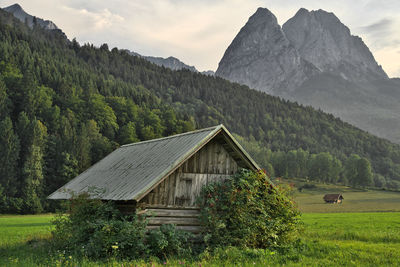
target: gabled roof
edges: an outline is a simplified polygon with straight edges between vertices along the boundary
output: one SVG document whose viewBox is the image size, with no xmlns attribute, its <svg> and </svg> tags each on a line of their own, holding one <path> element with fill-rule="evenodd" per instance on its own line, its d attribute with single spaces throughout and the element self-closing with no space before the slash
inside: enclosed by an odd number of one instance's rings
<svg viewBox="0 0 400 267">
<path fill-rule="evenodd" d="M 219 125 L 212 127 L 176 135 L 168 137 L 124 145 L 114 151 L 94 165 L 59 189 L 50 195 L 48 199 L 67 199 L 71 198 L 72 194 L 78 194 L 96 189 L 96 195 L 92 194 L 92 198 L 97 198 L 109 200 L 139 200 L 156 185 L 174 171 L 189 158 L 217 135 L 222 136 L 232 148 L 236 155 L 243 163 L 247 168 L 258 171 L 259 167 L 252 159 L 223 125 Z"/>
<path fill-rule="evenodd" d="M 335 200 L 340 199 L 338 198 L 344 199 L 342 195 L 343 194 L 326 194 L 323 198 L 325 201 L 330 200 Z"/>
</svg>

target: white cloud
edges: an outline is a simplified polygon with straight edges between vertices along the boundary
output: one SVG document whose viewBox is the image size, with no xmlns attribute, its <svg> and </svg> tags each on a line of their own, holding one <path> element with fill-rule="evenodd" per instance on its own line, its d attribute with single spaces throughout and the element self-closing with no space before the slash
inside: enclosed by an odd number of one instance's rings
<svg viewBox="0 0 400 267">
<path fill-rule="evenodd" d="M 353 34 L 360 35 L 372 51 L 378 61 L 390 75 L 397 75 L 400 64 L 397 51 L 399 46 L 397 36 L 400 36 L 400 2 L 396 0 L 359 0 L 355 1 L 341 0 L 330 1 L 310 0 L 297 1 L 293 0 L 153 0 L 110 0 L 19 0 L 20 4 L 27 12 L 53 21 L 71 38 L 76 37 L 79 42 L 89 42 L 99 45 L 103 43 L 108 43 L 110 47 L 126 48 L 145 55 L 162 56 L 175 56 L 190 65 L 194 65 L 200 70 L 215 69 L 225 50 L 243 25 L 259 6 L 269 8 L 277 17 L 280 25 L 295 14 L 300 7 L 304 7 L 310 10 L 321 9 L 335 13 L 351 30 Z M 15 0 L 4 0 L 1 5 L 5 6 L 13 4 Z"/>
</svg>

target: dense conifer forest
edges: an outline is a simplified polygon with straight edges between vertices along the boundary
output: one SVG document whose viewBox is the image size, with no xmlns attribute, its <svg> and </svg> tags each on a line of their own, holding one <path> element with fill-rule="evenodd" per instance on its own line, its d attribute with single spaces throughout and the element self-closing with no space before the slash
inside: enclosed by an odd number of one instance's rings
<svg viewBox="0 0 400 267">
<path fill-rule="evenodd" d="M 46 196 L 122 144 L 151 139 L 223 123 L 268 172 L 275 176 L 290 177 L 302 177 L 326 182 L 350 184 L 357 186 L 373 186 L 393 188 L 400 188 L 400 146 L 362 131 L 328 114 L 274 97 L 216 77 L 208 76 L 186 70 L 176 71 L 157 66 L 141 58 L 132 56 L 116 48 L 111 49 L 105 44 L 98 48 L 89 44 L 81 45 L 74 40 L 68 41 L 60 31 L 47 31 L 35 26 L 31 29 L 0 9 L 0 212 L 33 213 L 54 209 L 54 203 L 46 202 Z"/>
</svg>

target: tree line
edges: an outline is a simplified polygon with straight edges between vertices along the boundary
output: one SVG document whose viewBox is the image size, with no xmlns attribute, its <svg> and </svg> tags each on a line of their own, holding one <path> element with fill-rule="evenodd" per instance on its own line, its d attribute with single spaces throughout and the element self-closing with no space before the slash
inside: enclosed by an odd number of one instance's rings
<svg viewBox="0 0 400 267">
<path fill-rule="evenodd" d="M 236 138 L 246 147 L 248 152 L 253 155 L 256 161 L 265 168 L 266 172 L 272 177 L 293 178 L 304 178 L 312 181 L 335 184 L 341 184 L 356 187 L 372 187 L 398 189 L 400 188 L 400 183 L 395 180 L 387 179 L 383 176 L 374 172 L 371 163 L 366 157 L 362 157 L 356 154 L 352 154 L 343 161 L 328 152 L 311 153 L 302 149 L 292 150 L 287 152 L 283 151 L 272 151 L 271 149 L 263 148 L 253 142 L 246 140 L 242 137 L 235 135 Z"/>
</svg>

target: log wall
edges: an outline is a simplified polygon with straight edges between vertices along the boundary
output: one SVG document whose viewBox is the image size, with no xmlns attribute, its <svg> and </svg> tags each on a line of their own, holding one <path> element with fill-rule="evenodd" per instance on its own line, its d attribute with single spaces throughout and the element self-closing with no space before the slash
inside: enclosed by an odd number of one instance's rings
<svg viewBox="0 0 400 267">
<path fill-rule="evenodd" d="M 174 172 L 165 179 L 139 202 L 139 206 L 168 206 L 191 207 L 195 207 L 197 198 L 203 185 L 222 179 L 225 179 L 236 172 L 238 168 L 238 164 L 236 162 L 225 149 L 222 144 L 214 140 L 212 140 L 185 162 Z"/>
<path fill-rule="evenodd" d="M 138 202 L 138 207 L 143 208 L 140 212 L 149 215 L 148 219 L 149 221 L 148 228 L 153 229 L 165 224 L 175 224 L 178 229 L 189 231 L 195 233 L 200 232 L 200 224 L 198 218 L 199 214 L 199 210 L 196 205 L 196 201 L 202 187 L 207 184 L 219 180 L 223 180 L 237 172 L 238 168 L 238 163 L 226 149 L 228 145 L 214 139 L 207 144 L 179 167 L 179 168 L 160 183 L 142 199 Z"/>
</svg>

